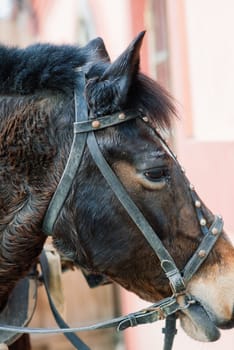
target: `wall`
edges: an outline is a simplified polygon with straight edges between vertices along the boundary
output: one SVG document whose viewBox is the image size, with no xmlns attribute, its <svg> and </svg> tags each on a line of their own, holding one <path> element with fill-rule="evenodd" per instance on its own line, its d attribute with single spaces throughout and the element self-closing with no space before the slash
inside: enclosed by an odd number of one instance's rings
<svg viewBox="0 0 234 350">
<path fill-rule="evenodd" d="M 234 189 L 232 185 L 234 176 L 234 109 L 231 102 L 232 92 L 228 76 L 232 77 L 234 69 L 233 65 L 229 58 L 225 59 L 225 54 L 233 56 L 234 44 L 230 39 L 231 33 L 226 29 L 231 26 L 230 15 L 234 10 L 234 3 L 230 1 L 224 1 L 225 5 L 219 1 L 168 0 L 169 38 L 171 57 L 172 92 L 176 99 L 181 119 L 176 124 L 176 145 L 178 157 L 199 194 L 210 208 L 216 213 L 222 213 L 225 223 L 225 229 L 234 240 L 234 226 L 232 205 L 234 196 Z M 177 337 L 174 349 L 207 350 L 222 349 L 233 350 L 234 334 L 232 330 L 222 332 L 222 338 L 216 343 L 200 343 L 191 340 L 181 331 Z M 217 42 L 217 50 L 215 50 L 215 42 Z M 230 100 L 225 102 L 227 95 Z"/>
</svg>

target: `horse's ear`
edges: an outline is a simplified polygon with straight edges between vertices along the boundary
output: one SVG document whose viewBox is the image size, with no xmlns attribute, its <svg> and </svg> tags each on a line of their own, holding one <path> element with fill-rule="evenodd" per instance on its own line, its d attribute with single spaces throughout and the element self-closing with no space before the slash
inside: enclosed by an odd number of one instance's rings
<svg viewBox="0 0 234 350">
<path fill-rule="evenodd" d="M 113 63 L 108 65 L 104 72 L 100 77 L 98 76 L 89 79 L 86 86 L 86 98 L 90 109 L 94 115 L 105 115 L 116 112 L 118 110 L 122 109 L 126 101 L 131 84 L 139 69 L 140 53 L 140 49 L 145 32 L 141 32 L 131 43 L 128 47 Z"/>
<path fill-rule="evenodd" d="M 146 31 L 141 31 L 137 36 L 130 44 L 124 52 L 108 67 L 102 76 L 100 80 L 107 80 L 111 81 L 114 80 L 118 82 L 118 88 L 121 94 L 126 94 L 132 81 L 132 80 L 139 69 L 140 55 L 140 50 L 145 32 Z"/>
<path fill-rule="evenodd" d="M 90 55 L 92 61 L 98 61 L 100 60 L 108 62 L 110 61 L 110 58 L 103 41 L 100 37 L 99 37 L 90 41 L 84 48 L 88 55 Z"/>
</svg>

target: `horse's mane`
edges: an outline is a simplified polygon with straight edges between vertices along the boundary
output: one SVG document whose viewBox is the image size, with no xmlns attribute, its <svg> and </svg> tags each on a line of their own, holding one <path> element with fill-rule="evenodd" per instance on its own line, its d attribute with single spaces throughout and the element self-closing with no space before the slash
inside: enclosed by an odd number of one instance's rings
<svg viewBox="0 0 234 350">
<path fill-rule="evenodd" d="M 89 50 L 67 45 L 59 46 L 47 44 L 36 44 L 25 49 L 13 48 L 8 48 L 4 46 L 0 46 L 0 82 L 0 94 L 18 94 L 25 95 L 34 93 L 40 90 L 58 90 L 62 92 L 68 92 L 74 89 L 74 84 L 75 78 L 74 69 L 85 64 L 91 59 Z"/>
<path fill-rule="evenodd" d="M 90 44 L 82 48 L 75 46 L 64 45 L 36 44 L 23 49 L 0 46 L 0 95 L 16 95 L 19 97 L 23 95 L 34 95 L 46 92 L 49 94 L 58 92 L 71 95 L 74 91 L 76 80 L 75 68 L 83 66 L 91 66 L 89 77 L 99 76 L 110 63 L 108 61 L 107 53 L 103 54 L 104 46 L 102 39 L 97 38 L 95 50 Z M 141 73 L 137 73 L 136 78 L 129 91 L 127 102 L 128 106 L 143 110 L 149 116 L 152 123 L 156 126 L 169 127 L 170 123 L 171 117 L 176 112 L 170 96 L 161 86 Z"/>
</svg>

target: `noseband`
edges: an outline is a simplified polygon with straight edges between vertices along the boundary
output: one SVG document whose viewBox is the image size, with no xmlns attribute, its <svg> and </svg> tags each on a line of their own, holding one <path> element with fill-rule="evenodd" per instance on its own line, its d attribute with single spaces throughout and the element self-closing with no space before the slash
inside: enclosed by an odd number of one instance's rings
<svg viewBox="0 0 234 350">
<path fill-rule="evenodd" d="M 41 333 L 58 333 L 59 331 L 65 333 L 104 328 L 111 327 L 117 327 L 118 330 L 123 330 L 131 326 L 154 322 L 160 319 L 166 319 L 167 325 L 165 331 L 166 335 L 171 324 L 175 325 L 175 313 L 189 307 L 193 304 L 198 302 L 191 295 L 186 294 L 186 286 L 210 253 L 221 233 L 223 228 L 223 219 L 216 215 L 213 222 L 209 228 L 203 214 L 202 205 L 193 187 L 189 184 L 189 189 L 203 237 L 198 247 L 182 271 L 178 269 L 172 257 L 162 243 L 159 237 L 131 198 L 114 172 L 106 161 L 102 153 L 96 140 L 95 132 L 99 130 L 125 122 L 140 117 L 143 121 L 147 122 L 140 112 L 137 114 L 127 110 L 123 113 L 117 113 L 96 119 L 89 119 L 86 101 L 84 96 L 85 84 L 85 77 L 82 70 L 77 70 L 77 91 L 80 93 L 75 93 L 75 113 L 74 136 L 69 157 L 64 171 L 58 186 L 51 200 L 43 222 L 43 231 L 48 235 L 52 235 L 54 225 L 63 206 L 80 165 L 86 144 L 94 161 L 101 173 L 132 220 L 136 225 L 154 251 L 160 261 L 161 267 L 169 281 L 172 292 L 172 297 L 163 299 L 163 300 L 143 310 L 121 317 L 95 325 L 81 328 L 67 328 L 62 323 L 62 329 L 57 332 L 55 330 L 41 330 Z M 170 349 L 172 345 L 175 330 L 172 326 L 172 334 L 165 342 L 164 349 Z M 174 160 L 178 164 L 175 156 L 158 132 L 154 131 Z M 40 333 L 39 329 L 24 328 L 22 332 L 19 328 L 15 327 L 19 333 Z M 79 342 L 79 349 L 88 349 L 86 345 L 82 346 Z M 182 298 L 183 302 L 178 302 L 178 297 Z M 184 175 L 186 183 L 188 181 Z"/>
</svg>

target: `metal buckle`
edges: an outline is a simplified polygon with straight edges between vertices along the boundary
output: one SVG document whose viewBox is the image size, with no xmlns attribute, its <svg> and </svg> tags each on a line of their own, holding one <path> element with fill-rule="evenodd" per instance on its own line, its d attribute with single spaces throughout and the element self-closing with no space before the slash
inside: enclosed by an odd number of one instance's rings
<svg viewBox="0 0 234 350">
<path fill-rule="evenodd" d="M 166 275 L 169 280 L 169 284 L 172 290 L 174 296 L 175 295 L 184 294 L 186 289 L 186 287 L 183 279 L 180 272 L 175 265 L 173 261 L 168 260 L 164 260 L 161 262 L 161 266 L 164 271 Z"/>
</svg>

